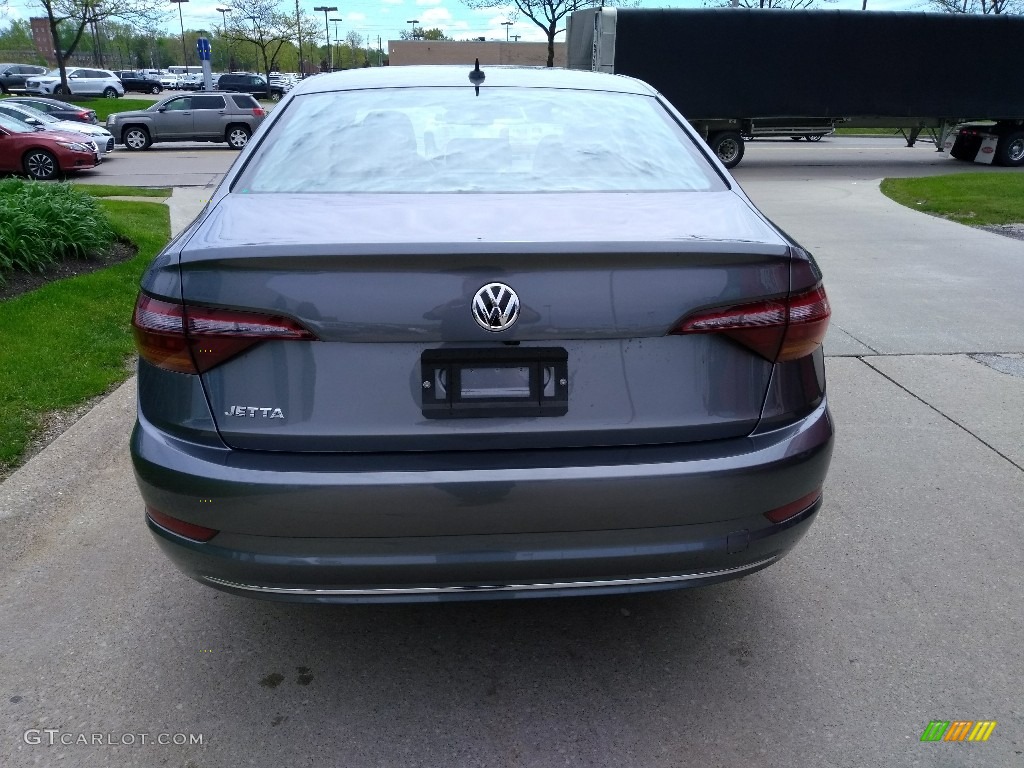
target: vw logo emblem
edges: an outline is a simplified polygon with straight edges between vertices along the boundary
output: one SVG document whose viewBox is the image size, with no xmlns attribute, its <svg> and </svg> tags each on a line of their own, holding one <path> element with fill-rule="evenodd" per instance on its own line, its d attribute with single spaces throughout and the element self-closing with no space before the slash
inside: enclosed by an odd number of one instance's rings
<svg viewBox="0 0 1024 768">
<path fill-rule="evenodd" d="M 520 310 L 520 301 L 516 293 L 507 285 L 500 283 L 489 283 L 478 290 L 475 294 L 472 307 L 474 318 L 479 326 L 488 331 L 495 332 L 503 331 L 511 327 L 518 318 Z"/>
</svg>

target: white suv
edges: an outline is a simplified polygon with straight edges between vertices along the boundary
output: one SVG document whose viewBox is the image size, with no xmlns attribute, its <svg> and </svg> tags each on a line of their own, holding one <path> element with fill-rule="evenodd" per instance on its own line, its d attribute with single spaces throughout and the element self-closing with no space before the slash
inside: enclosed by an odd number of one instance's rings
<svg viewBox="0 0 1024 768">
<path fill-rule="evenodd" d="M 31 94 L 63 96 L 101 95 L 107 98 L 117 98 L 124 95 L 124 89 L 122 83 L 111 71 L 81 67 L 70 67 L 66 69 L 68 87 L 62 86 L 59 69 L 52 70 L 45 75 L 31 77 L 26 81 L 25 90 Z"/>
</svg>

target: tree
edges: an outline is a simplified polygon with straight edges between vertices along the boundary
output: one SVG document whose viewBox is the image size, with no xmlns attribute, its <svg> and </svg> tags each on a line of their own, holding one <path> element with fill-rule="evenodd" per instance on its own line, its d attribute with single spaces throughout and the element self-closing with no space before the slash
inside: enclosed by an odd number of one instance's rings
<svg viewBox="0 0 1024 768">
<path fill-rule="evenodd" d="M 815 2 L 815 0 L 739 0 L 739 7 L 766 9 L 798 9 L 811 7 Z M 731 2 L 723 2 L 722 5 L 731 5 Z"/>
<path fill-rule="evenodd" d="M 261 68 L 267 80 L 267 97 L 271 97 L 270 74 L 283 46 L 295 37 L 301 23 L 305 39 L 310 39 L 318 33 L 313 33 L 309 18 L 304 19 L 280 12 L 277 0 L 234 0 L 231 22 L 224 36 L 235 42 L 248 43 L 255 47 Z"/>
<path fill-rule="evenodd" d="M 76 0 L 39 0 L 46 14 L 54 45 L 54 50 L 61 76 L 61 88 L 68 91 L 65 61 L 77 50 L 87 28 L 93 24 L 116 20 L 135 25 L 156 25 L 168 12 L 163 0 Z M 62 28 L 68 30 L 66 37 L 69 41 L 65 46 L 61 32 Z"/>
<path fill-rule="evenodd" d="M 418 39 L 437 41 L 453 40 L 453 38 L 446 36 L 443 30 L 439 28 L 426 29 L 414 26 L 411 32 L 408 30 L 401 30 L 399 34 L 401 39 L 405 40 Z"/>
<path fill-rule="evenodd" d="M 453 39 L 444 34 L 443 30 L 439 28 L 431 28 L 433 29 L 421 30 L 421 38 L 425 40 L 436 41 L 444 41 Z"/>
<path fill-rule="evenodd" d="M 935 9 L 943 12 L 961 14 L 979 14 L 990 15 L 1024 13 L 1024 0 L 929 0 L 929 4 Z"/>
<path fill-rule="evenodd" d="M 10 50 L 11 54 L 0 53 L 0 57 L 5 61 L 9 60 L 14 61 L 20 60 L 13 56 L 25 57 L 26 53 L 35 50 L 30 24 L 27 20 L 20 20 L 14 19 L 7 30 L 0 32 L 0 52 Z M 0 10 L 3 6 L 0 0 Z"/>
<path fill-rule="evenodd" d="M 511 0 L 517 11 L 537 25 L 545 33 L 548 43 L 547 67 L 554 67 L 554 37 L 565 30 L 563 20 L 572 12 L 603 4 L 600 0 Z M 508 0 L 464 0 L 467 6 L 474 9 L 508 7 Z"/>
</svg>

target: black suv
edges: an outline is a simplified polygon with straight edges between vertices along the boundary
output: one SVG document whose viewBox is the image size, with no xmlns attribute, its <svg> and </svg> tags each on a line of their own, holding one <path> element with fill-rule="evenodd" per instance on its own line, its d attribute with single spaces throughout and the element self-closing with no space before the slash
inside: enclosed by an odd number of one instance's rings
<svg viewBox="0 0 1024 768">
<path fill-rule="evenodd" d="M 233 73 L 220 76 L 216 90 L 247 93 L 258 98 L 267 98 L 268 90 L 267 81 L 259 75 Z M 281 85 L 269 84 L 270 101 L 278 102 L 286 93 Z"/>
<path fill-rule="evenodd" d="M 114 71 L 114 75 L 120 79 L 125 91 L 148 93 L 156 95 L 162 92 L 163 88 L 159 80 L 153 78 L 147 75 L 143 72 L 127 70 L 129 71 Z"/>
<path fill-rule="evenodd" d="M 43 66 L 2 63 L 0 67 L 0 93 L 25 92 L 25 80 L 31 76 L 45 74 L 48 70 Z"/>
</svg>

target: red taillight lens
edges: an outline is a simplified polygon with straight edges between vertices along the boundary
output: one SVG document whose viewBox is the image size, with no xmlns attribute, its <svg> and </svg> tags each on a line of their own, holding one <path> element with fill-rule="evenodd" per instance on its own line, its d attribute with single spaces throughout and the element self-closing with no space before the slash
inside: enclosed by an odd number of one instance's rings
<svg viewBox="0 0 1024 768">
<path fill-rule="evenodd" d="M 183 521 L 165 514 L 147 506 L 146 513 L 157 525 L 171 532 L 196 541 L 205 542 L 213 538 L 220 531 Z"/>
<path fill-rule="evenodd" d="M 831 313 L 827 296 L 823 287 L 819 285 L 810 291 L 792 297 L 789 301 L 789 317 L 784 341 L 777 360 L 782 361 L 795 360 L 810 354 L 823 343 L 827 330 Z"/>
<path fill-rule="evenodd" d="M 140 356 L 154 365 L 164 369 L 184 373 L 197 373 L 188 345 L 184 330 L 184 314 L 182 306 L 157 300 L 140 293 L 138 297 L 132 323 L 136 346 Z"/>
<path fill-rule="evenodd" d="M 778 362 L 798 359 L 811 353 L 823 342 L 830 316 L 830 307 L 823 287 L 819 285 L 810 290 L 785 299 L 772 300 L 715 309 L 698 313 L 685 318 L 671 330 L 670 334 L 721 333 L 751 349 L 769 361 Z"/>
<path fill-rule="evenodd" d="M 266 112 L 262 107 L 252 108 L 253 115 L 257 117 L 265 117 Z"/>
<path fill-rule="evenodd" d="M 766 517 L 772 522 L 777 524 L 795 516 L 818 502 L 822 495 L 822 491 L 820 488 L 795 501 L 783 506 L 764 513 Z"/>
<path fill-rule="evenodd" d="M 291 319 L 270 315 L 174 304 L 139 294 L 133 320 L 136 344 L 141 357 L 156 366 L 181 373 L 202 373 L 231 358 L 253 345 L 265 340 L 317 340 L 314 335 Z"/>
</svg>

